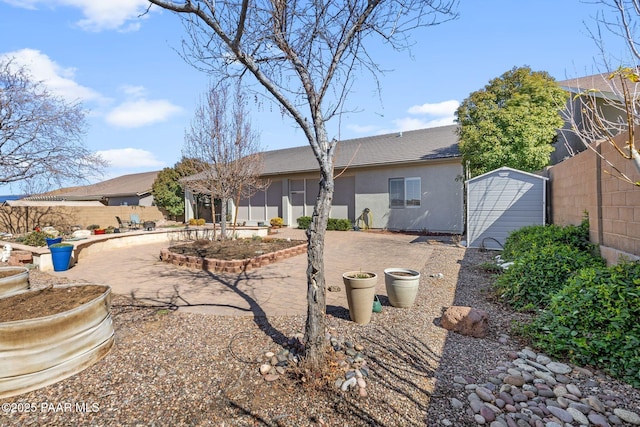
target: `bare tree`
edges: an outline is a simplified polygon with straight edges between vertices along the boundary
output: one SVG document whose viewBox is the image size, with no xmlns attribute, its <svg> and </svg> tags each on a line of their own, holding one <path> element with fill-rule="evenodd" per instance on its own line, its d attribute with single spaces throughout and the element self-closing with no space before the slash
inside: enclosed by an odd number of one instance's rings
<svg viewBox="0 0 640 427">
<path fill-rule="evenodd" d="M 148 0 L 153 4 L 177 13 L 183 20 L 188 36 L 183 43 L 183 56 L 194 65 L 221 78 L 252 76 L 280 106 L 283 112 L 291 117 L 302 130 L 311 147 L 319 166 L 319 191 L 308 232 L 307 302 L 308 306 L 304 342 L 306 356 L 312 370 L 322 367 L 326 350 L 325 331 L 326 292 L 323 259 L 325 233 L 334 190 L 333 162 L 337 141 L 327 135 L 327 122 L 343 112 L 345 100 L 356 77 L 364 71 L 370 71 L 374 77 L 381 72 L 368 49 L 374 45 L 373 37 L 379 36 L 383 44 L 396 49 L 409 48 L 409 32 L 418 28 L 434 25 L 457 16 L 454 10 L 458 0 L 320 0 L 312 1 L 270 0 L 207 0 L 178 2 L 165 0 Z"/>
<path fill-rule="evenodd" d="M 211 207 L 214 226 L 214 238 L 216 238 L 215 220 L 216 216 L 214 198 L 221 198 L 221 238 L 226 238 L 227 201 L 241 197 L 248 197 L 256 191 L 266 188 L 267 182 L 260 179 L 263 165 L 257 135 L 252 129 L 247 110 L 245 96 L 236 84 L 234 93 L 230 93 L 230 88 L 224 84 L 210 88 L 197 108 L 191 126 L 186 133 L 183 157 L 199 160 L 192 163 L 199 168 L 196 174 L 183 181 L 192 192 L 211 196 Z"/>
<path fill-rule="evenodd" d="M 590 86 L 581 88 L 569 104 L 563 115 L 570 128 L 563 131 L 569 153 L 573 154 L 569 136 L 575 136 L 586 147 L 594 152 L 608 165 L 609 169 L 605 171 L 622 180 L 639 187 L 640 182 L 635 182 L 623 172 L 623 168 L 617 167 L 615 159 L 606 158 L 592 143 L 601 141 L 611 145 L 616 153 L 623 159 L 633 162 L 636 169 L 640 172 L 640 156 L 636 139 L 636 128 L 640 122 L 640 68 L 636 65 L 640 59 L 640 40 L 638 32 L 640 21 L 640 0 L 598 0 L 593 2 L 601 5 L 602 9 L 595 15 L 593 28 L 589 29 L 590 36 L 600 51 L 604 72 L 594 80 Z M 619 41 L 622 47 L 619 53 L 605 43 L 606 35 L 613 35 L 615 40 Z"/>
<path fill-rule="evenodd" d="M 0 59 L 0 184 L 19 182 L 27 182 L 29 187 L 48 188 L 54 183 L 60 185 L 66 181 L 77 182 L 86 180 L 87 177 L 100 175 L 107 163 L 97 155 L 89 151 L 82 142 L 85 125 L 85 113 L 79 103 L 67 103 L 61 98 L 51 94 L 41 82 L 34 81 L 26 69 L 15 64 L 12 59 Z"/>
</svg>

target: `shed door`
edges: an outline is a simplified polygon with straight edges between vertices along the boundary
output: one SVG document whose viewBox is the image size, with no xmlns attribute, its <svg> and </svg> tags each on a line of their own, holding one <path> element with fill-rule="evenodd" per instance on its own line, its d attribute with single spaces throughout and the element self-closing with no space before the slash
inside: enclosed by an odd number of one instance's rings
<svg viewBox="0 0 640 427">
<path fill-rule="evenodd" d="M 545 221 L 545 184 L 543 180 L 536 177 L 511 172 L 507 174 L 501 173 L 490 174 L 482 179 L 469 181 L 468 194 L 468 209 L 467 230 L 468 247 L 481 247 L 489 249 L 501 249 L 509 233 L 524 226 L 533 225 L 543 225 Z"/>
</svg>

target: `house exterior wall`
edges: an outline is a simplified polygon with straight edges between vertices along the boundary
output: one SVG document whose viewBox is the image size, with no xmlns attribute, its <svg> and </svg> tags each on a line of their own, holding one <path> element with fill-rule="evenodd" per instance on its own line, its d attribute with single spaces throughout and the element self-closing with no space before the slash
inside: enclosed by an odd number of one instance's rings
<svg viewBox="0 0 640 427">
<path fill-rule="evenodd" d="M 579 224 L 587 211 L 589 217 L 591 241 L 600 245 L 601 253 L 611 264 L 617 262 L 620 256 L 632 259 L 640 258 L 640 188 L 615 177 L 615 171 L 591 150 L 587 150 L 574 157 L 551 167 L 548 171 L 551 181 L 552 222 L 559 225 Z M 635 182 L 640 181 L 640 174 L 629 160 L 623 159 L 610 144 L 595 144 L 594 148 L 600 151 L 604 157 Z M 625 135 L 621 135 L 615 138 L 621 142 Z"/>
<path fill-rule="evenodd" d="M 113 197 L 109 197 L 108 204 L 110 206 L 121 206 L 119 205 L 128 206 L 153 206 L 153 196 L 149 194 L 148 196 L 142 197 L 133 196 Z"/>
<path fill-rule="evenodd" d="M 356 217 L 360 216 L 368 208 L 372 223 L 371 228 L 382 228 L 399 231 L 422 231 L 460 234 L 464 231 L 463 214 L 463 189 L 462 182 L 456 180 L 462 173 L 462 167 L 459 159 L 402 167 L 378 168 L 357 172 L 355 186 L 355 205 Z M 389 178 L 420 178 L 421 190 L 420 207 L 391 208 L 389 197 Z"/>
<path fill-rule="evenodd" d="M 467 188 L 467 247 L 494 249 L 501 249 L 509 233 L 525 226 L 536 225 L 544 225 L 546 220 L 546 178 L 508 168 L 501 168 L 469 180 Z"/>
</svg>

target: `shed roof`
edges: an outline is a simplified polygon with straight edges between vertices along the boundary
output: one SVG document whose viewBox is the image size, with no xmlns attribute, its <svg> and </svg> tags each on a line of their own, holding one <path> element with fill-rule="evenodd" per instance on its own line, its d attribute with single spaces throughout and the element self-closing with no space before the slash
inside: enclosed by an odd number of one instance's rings
<svg viewBox="0 0 640 427">
<path fill-rule="evenodd" d="M 513 172 L 526 175 L 544 180 L 548 180 L 549 178 L 538 174 L 527 172 L 512 168 L 508 167 L 501 167 L 477 176 L 470 179 L 466 181 L 467 183 L 478 180 L 482 179 L 488 176 L 508 172 Z"/>
</svg>

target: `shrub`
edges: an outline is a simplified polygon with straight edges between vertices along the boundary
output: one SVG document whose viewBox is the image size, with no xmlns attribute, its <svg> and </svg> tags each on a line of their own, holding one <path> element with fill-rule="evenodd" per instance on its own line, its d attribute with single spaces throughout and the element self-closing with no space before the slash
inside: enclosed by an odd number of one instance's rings
<svg viewBox="0 0 640 427">
<path fill-rule="evenodd" d="M 580 365 L 593 365 L 607 370 L 613 375 L 629 383 L 635 387 L 640 387 L 640 321 L 640 263 L 634 262 L 608 267 L 600 266 L 585 268 L 569 280 L 566 286 L 552 298 L 549 308 L 523 329 L 531 336 L 535 345 L 552 355 L 563 356 Z"/>
<path fill-rule="evenodd" d="M 22 239 L 18 239 L 19 242 L 25 245 L 36 247 L 47 246 L 46 239 L 49 238 L 53 238 L 54 236 L 44 232 L 40 231 L 34 231 L 25 235 Z"/>
<path fill-rule="evenodd" d="M 96 224 L 92 224 L 88 226 L 85 228 L 88 230 L 93 230 L 100 229 L 100 225 Z"/>
<path fill-rule="evenodd" d="M 307 229 L 311 226 L 310 225 L 312 218 L 309 216 L 302 216 L 297 219 L 298 227 L 298 229 Z"/>
<path fill-rule="evenodd" d="M 502 259 L 509 261 L 513 261 L 525 252 L 532 250 L 539 250 L 553 244 L 563 244 L 568 245 L 585 252 L 597 253 L 596 246 L 589 242 L 589 223 L 586 217 L 579 226 L 570 225 L 563 227 L 555 225 L 533 226 L 524 227 L 509 234 L 505 242 L 504 248 L 502 252 Z"/>
<path fill-rule="evenodd" d="M 328 218 L 327 230 L 347 231 L 352 229 L 352 225 L 350 220 L 346 219 L 340 219 Z"/>
<path fill-rule="evenodd" d="M 198 218 L 196 222 L 196 225 L 200 226 L 204 226 L 206 224 L 206 220 L 203 218 Z"/>
<path fill-rule="evenodd" d="M 195 225 L 197 224 L 197 220 L 195 218 L 191 218 L 190 220 L 189 218 L 188 224 L 191 225 Z"/>
<path fill-rule="evenodd" d="M 285 224 L 284 223 L 283 219 L 279 217 L 275 217 L 270 220 L 270 225 L 273 227 L 281 227 Z"/>
<path fill-rule="evenodd" d="M 352 222 L 348 219 L 341 219 L 329 218 L 327 225 L 327 230 L 347 231 L 352 229 Z M 312 219 L 310 216 L 304 216 L 297 219 L 298 227 L 300 229 L 309 229 Z"/>
<path fill-rule="evenodd" d="M 565 287 L 567 280 L 584 267 L 595 266 L 604 266 L 604 260 L 597 256 L 566 244 L 555 244 L 547 246 L 532 248 L 514 259 L 514 264 L 496 279 L 495 287 L 500 297 L 513 307 L 517 309 L 545 308 L 549 303 L 550 297 Z"/>
</svg>

